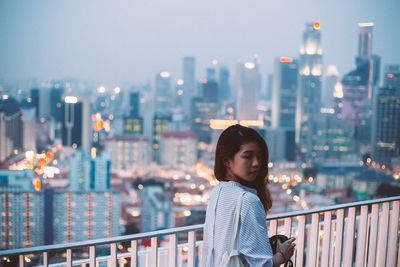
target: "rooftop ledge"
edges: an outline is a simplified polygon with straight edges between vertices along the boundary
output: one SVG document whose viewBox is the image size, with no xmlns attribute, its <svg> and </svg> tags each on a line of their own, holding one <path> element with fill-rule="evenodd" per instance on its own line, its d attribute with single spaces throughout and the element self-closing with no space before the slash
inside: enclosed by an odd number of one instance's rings
<svg viewBox="0 0 400 267">
<path fill-rule="evenodd" d="M 292 258 L 296 266 L 396 266 L 400 266 L 399 223 L 400 196 L 343 204 L 320 208 L 272 215 L 267 217 L 266 221 L 270 236 L 278 233 L 296 237 L 296 250 Z M 82 265 L 89 263 L 91 267 L 103 262 L 111 266 L 123 265 L 130 261 L 131 266 L 180 266 L 185 265 L 194 267 L 201 263 L 202 257 L 202 236 L 203 224 L 144 233 L 70 243 L 6 250 L 0 251 L 1 258 L 18 255 L 19 266 L 27 265 L 25 255 L 33 254 L 39 258 L 39 264 L 43 266 L 65 266 Z M 96 256 L 96 247 L 109 247 L 109 253 Z M 62 257 L 57 258 L 57 262 L 49 257 L 48 252 L 62 251 Z M 83 253 L 77 259 L 73 259 L 72 250 L 88 250 L 88 254 Z M 140 247 L 138 241 L 144 239 L 151 239 L 150 247 Z M 120 242 L 131 242 L 127 250 L 117 250 Z M 163 243 L 158 242 L 162 239 Z"/>
</svg>

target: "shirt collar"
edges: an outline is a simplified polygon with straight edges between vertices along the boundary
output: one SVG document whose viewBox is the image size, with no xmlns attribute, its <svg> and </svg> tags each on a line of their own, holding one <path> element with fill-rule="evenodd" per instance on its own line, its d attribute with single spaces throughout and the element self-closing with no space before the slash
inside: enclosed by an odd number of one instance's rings
<svg viewBox="0 0 400 267">
<path fill-rule="evenodd" d="M 253 188 L 248 187 L 243 185 L 238 182 L 230 180 L 228 181 L 222 181 L 222 183 L 227 183 L 225 184 L 230 185 L 235 187 L 239 187 L 245 190 L 246 191 L 253 193 L 257 195 L 257 190 Z"/>
</svg>

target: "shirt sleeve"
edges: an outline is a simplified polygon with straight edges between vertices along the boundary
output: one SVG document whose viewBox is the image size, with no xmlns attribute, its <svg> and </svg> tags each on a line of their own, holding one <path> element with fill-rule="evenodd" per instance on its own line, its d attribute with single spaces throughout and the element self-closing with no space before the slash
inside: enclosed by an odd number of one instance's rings
<svg viewBox="0 0 400 267">
<path fill-rule="evenodd" d="M 268 233 L 266 226 L 266 215 L 262 204 L 257 195 L 248 193 L 244 195 L 242 204 L 241 213 L 239 234 L 238 243 L 239 253 L 241 253 L 250 267 L 272 267 L 272 259 L 273 253 L 269 242 Z"/>
</svg>

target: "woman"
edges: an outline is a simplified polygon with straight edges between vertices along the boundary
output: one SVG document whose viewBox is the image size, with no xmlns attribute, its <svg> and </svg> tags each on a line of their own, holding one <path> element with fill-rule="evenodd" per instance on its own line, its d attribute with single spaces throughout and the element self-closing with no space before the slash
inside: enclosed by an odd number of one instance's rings
<svg viewBox="0 0 400 267">
<path fill-rule="evenodd" d="M 236 203 L 239 196 L 244 192 L 242 200 L 237 241 L 237 249 L 245 263 L 249 266 L 278 266 L 288 260 L 294 253 L 294 237 L 283 243 L 278 243 L 278 252 L 273 256 L 266 227 L 266 212 L 271 208 L 272 202 L 270 194 L 267 188 L 265 179 L 268 173 L 268 150 L 266 142 L 255 130 L 239 125 L 233 125 L 226 129 L 219 138 L 216 149 L 214 172 L 215 176 L 220 182 L 214 189 L 207 208 L 206 219 L 204 230 L 204 239 L 203 262 L 204 266 L 211 267 L 219 266 L 223 255 L 227 251 L 229 241 L 232 235 Z"/>
</svg>

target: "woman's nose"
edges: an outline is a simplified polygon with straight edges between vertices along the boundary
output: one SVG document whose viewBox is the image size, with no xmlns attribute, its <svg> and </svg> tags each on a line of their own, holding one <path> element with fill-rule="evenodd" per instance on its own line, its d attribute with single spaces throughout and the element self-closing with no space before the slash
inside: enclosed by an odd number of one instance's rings
<svg viewBox="0 0 400 267">
<path fill-rule="evenodd" d="M 259 165 L 259 159 L 257 158 L 256 157 L 253 161 L 253 165 L 254 167 L 258 167 Z"/>
</svg>

